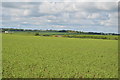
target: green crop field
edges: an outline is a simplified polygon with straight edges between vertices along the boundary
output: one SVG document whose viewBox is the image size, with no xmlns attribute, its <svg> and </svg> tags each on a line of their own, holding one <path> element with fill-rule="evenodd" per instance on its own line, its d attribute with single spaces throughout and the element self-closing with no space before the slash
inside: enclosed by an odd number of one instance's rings
<svg viewBox="0 0 120 80">
<path fill-rule="evenodd" d="M 3 34 L 2 43 L 3 43 L 2 47 L 3 51 L 2 53 L 3 65 L 2 63 L 3 69 L 3 78 L 117 78 L 118 76 L 118 42 L 117 40 L 113 40 L 93 39 L 86 39 L 76 38 L 56 37 L 50 37 L 38 36 L 28 35 L 30 36 L 25 35 L 9 34 Z"/>
</svg>

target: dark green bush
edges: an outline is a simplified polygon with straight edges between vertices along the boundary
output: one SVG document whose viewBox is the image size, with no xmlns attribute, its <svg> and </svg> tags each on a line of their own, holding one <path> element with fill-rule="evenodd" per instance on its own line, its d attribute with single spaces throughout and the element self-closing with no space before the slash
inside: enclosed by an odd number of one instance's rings
<svg viewBox="0 0 120 80">
<path fill-rule="evenodd" d="M 51 36 L 47 34 L 44 34 L 46 35 L 42 35 L 45 36 Z"/>
<path fill-rule="evenodd" d="M 39 36 L 39 33 L 35 33 L 35 36 Z"/>
</svg>

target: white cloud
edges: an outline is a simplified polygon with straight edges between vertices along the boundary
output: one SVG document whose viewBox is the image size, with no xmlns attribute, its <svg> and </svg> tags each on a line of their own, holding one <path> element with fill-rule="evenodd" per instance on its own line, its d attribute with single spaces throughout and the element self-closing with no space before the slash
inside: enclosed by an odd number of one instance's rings
<svg viewBox="0 0 120 80">
<path fill-rule="evenodd" d="M 107 11 L 111 10 L 110 11 L 117 9 L 118 5 L 118 2 L 112 3 L 114 2 L 108 2 L 104 3 L 106 2 L 100 2 L 102 3 L 97 3 L 95 4 L 98 9 L 103 10 L 109 10 Z"/>
<path fill-rule="evenodd" d="M 27 9 L 23 11 L 23 15 L 26 16 L 28 16 L 30 14 L 30 10 Z"/>
<path fill-rule="evenodd" d="M 27 26 L 27 24 L 37 26 L 37 27 L 47 29 L 50 27 L 48 26 L 53 26 L 56 29 L 63 29 L 61 28 L 68 29 L 75 29 L 79 27 L 79 31 L 80 30 L 83 28 L 79 26 L 85 26 L 88 31 L 88 29 L 91 30 L 91 26 L 93 26 L 93 30 L 95 30 L 97 28 L 101 30 L 104 30 L 103 27 L 108 30 L 105 30 L 109 32 L 108 26 L 115 28 L 117 28 L 117 6 L 118 6 L 117 4 L 112 2 L 113 3 L 106 2 L 102 3 L 92 2 L 72 2 L 42 2 L 40 3 L 3 3 L 3 21 L 4 25 L 8 24 L 17 25 L 23 25 Z M 48 27 L 39 27 L 39 26 L 43 25 L 41 26 L 46 26 Z M 116 30 L 112 31 L 115 32 L 115 31 Z M 95 27 L 96 25 L 96 28 Z"/>
<path fill-rule="evenodd" d="M 108 17 L 109 17 L 109 19 L 101 21 L 100 23 L 102 24 L 100 25 L 109 26 L 111 27 L 111 26 L 115 28 L 119 27 L 118 26 L 118 13 L 116 12 L 112 13 L 110 13 Z"/>
<path fill-rule="evenodd" d="M 4 0 L 1 2 L 118 2 L 120 0 Z"/>
<path fill-rule="evenodd" d="M 91 19 L 100 18 L 101 17 L 99 13 L 94 13 L 90 15 L 87 17 Z"/>
</svg>

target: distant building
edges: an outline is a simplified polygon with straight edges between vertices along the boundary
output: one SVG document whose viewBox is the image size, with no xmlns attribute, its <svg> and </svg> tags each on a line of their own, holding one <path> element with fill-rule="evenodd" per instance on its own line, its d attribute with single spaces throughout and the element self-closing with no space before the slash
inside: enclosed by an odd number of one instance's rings
<svg viewBox="0 0 120 80">
<path fill-rule="evenodd" d="M 6 31 L 4 32 L 7 34 L 10 32 Z"/>
<path fill-rule="evenodd" d="M 3 32 L 6 34 L 10 33 L 10 34 L 14 32 L 8 31 Z"/>
</svg>

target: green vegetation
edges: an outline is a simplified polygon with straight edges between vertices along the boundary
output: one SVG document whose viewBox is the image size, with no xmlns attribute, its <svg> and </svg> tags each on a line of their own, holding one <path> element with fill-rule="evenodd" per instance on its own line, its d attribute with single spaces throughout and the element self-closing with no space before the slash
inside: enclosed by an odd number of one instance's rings
<svg viewBox="0 0 120 80">
<path fill-rule="evenodd" d="M 118 37 L 120 34 L 110 33 L 104 33 L 90 32 L 83 32 L 79 31 L 65 30 L 31 30 L 27 29 L 29 30 L 25 29 L 15 29 L 9 28 L 11 29 L 7 28 L 3 28 L 2 30 L 3 34 L 5 31 L 10 31 L 8 32 L 13 34 L 14 33 L 18 35 L 28 35 L 26 36 L 30 35 L 31 37 L 31 35 L 38 36 L 44 36 L 57 37 L 58 36 L 72 38 L 82 38 L 97 39 L 101 39 L 114 40 L 118 40 Z"/>
<path fill-rule="evenodd" d="M 7 34 L 3 34 L 3 78 L 117 78 L 118 76 L 118 41 L 116 40 L 112 40 L 94 39 L 88 39 L 76 38 L 56 37 L 52 37 L 36 36 L 32 33 L 21 33 L 17 32 L 19 33 Z"/>
<path fill-rule="evenodd" d="M 118 40 L 118 36 L 112 35 L 64 35 L 64 37 L 75 38 L 83 38 L 96 39 L 103 39 L 114 40 Z"/>
<path fill-rule="evenodd" d="M 39 36 L 39 33 L 35 33 L 35 36 Z"/>
</svg>

